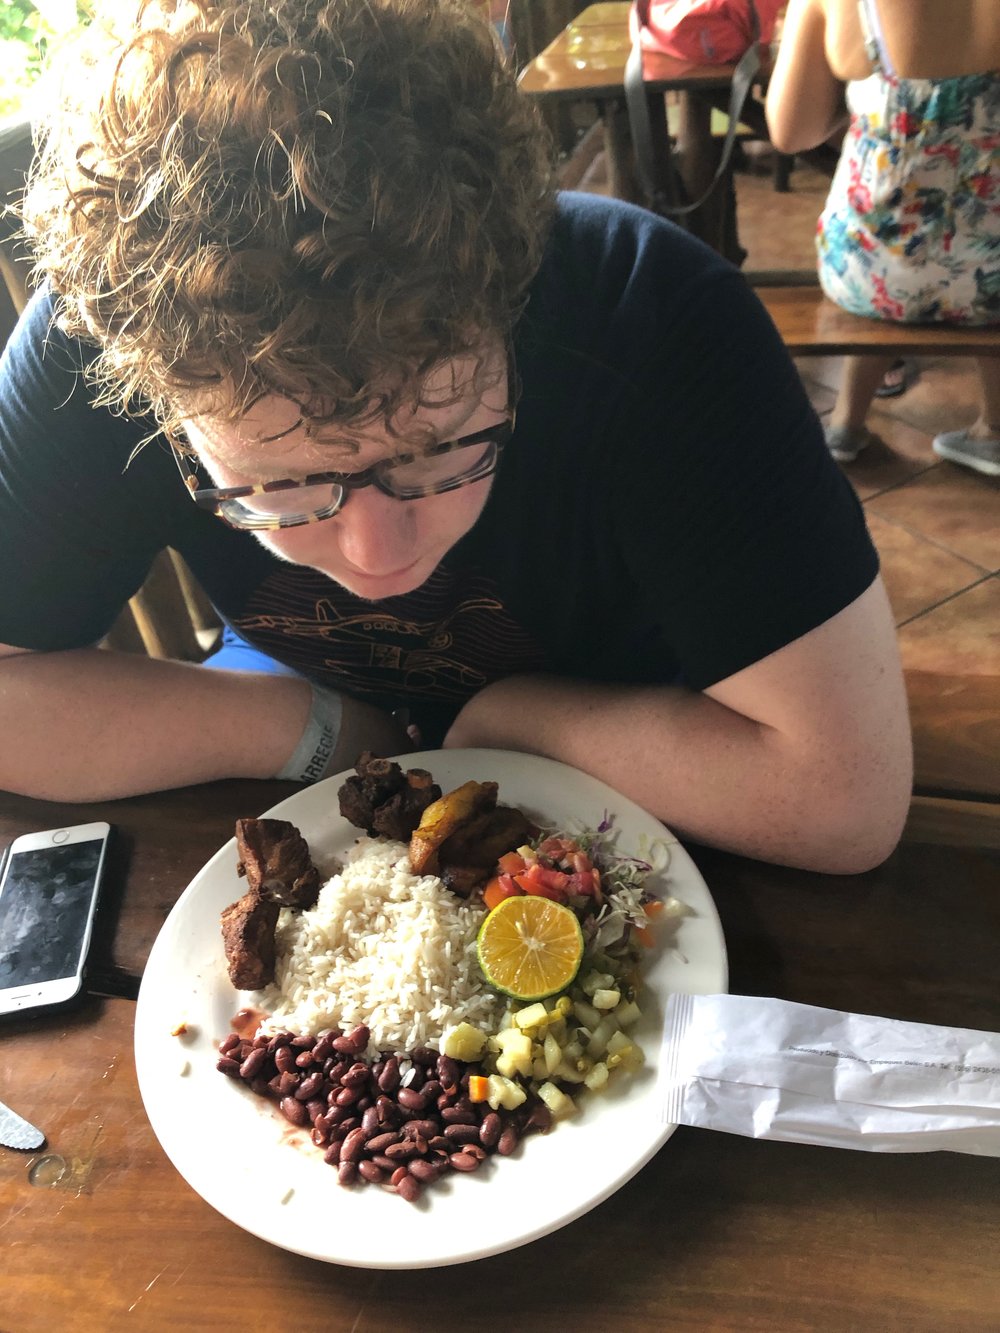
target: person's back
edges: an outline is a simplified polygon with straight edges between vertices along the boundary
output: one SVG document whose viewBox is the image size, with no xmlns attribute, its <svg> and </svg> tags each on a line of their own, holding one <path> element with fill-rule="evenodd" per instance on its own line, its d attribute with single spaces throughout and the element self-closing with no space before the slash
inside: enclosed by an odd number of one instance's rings
<svg viewBox="0 0 1000 1333">
<path fill-rule="evenodd" d="M 819 278 L 829 299 L 854 314 L 904 322 L 1000 324 L 1000 9 L 992 0 L 791 0 L 778 57 L 767 94 L 767 118 L 772 141 L 780 151 L 793 153 L 823 142 L 849 119 L 840 161 L 817 229 Z M 828 445 L 837 461 L 850 462 L 875 438 L 864 424 L 874 392 L 889 366 L 888 358 L 850 359 L 826 432 Z M 991 475 L 1000 475 L 1000 372 L 995 358 L 979 358 L 984 403 L 974 426 L 937 437 L 932 445 L 939 455 Z"/>
<path fill-rule="evenodd" d="M 940 80 L 1000 71 L 1000 9 L 995 0 L 877 0 L 877 11 L 885 46 L 899 78 Z M 871 72 L 857 0 L 823 0 L 826 19 L 825 46 L 830 69 L 843 82 L 867 79 Z"/>
</svg>

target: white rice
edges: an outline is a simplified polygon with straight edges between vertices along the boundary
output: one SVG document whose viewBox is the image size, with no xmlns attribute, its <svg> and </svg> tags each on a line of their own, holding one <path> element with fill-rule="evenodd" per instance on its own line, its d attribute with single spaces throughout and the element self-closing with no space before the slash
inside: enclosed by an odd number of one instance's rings
<svg viewBox="0 0 1000 1333">
<path fill-rule="evenodd" d="M 324 884 L 314 908 L 300 912 L 282 909 L 276 933 L 277 961 L 275 983 L 257 994 L 255 1003 L 269 1016 L 261 1030 L 315 1035 L 336 1027 L 346 1029 L 363 1022 L 372 1030 L 369 1051 L 407 1052 L 424 1045 L 436 1049 L 443 1030 L 461 1021 L 492 1027 L 499 1008 L 499 998 L 485 986 L 476 960 L 475 937 L 484 914 L 481 904 L 472 906 L 446 888 L 435 875 L 413 875 L 404 843 L 361 837 L 349 855 L 343 870 Z"/>
</svg>

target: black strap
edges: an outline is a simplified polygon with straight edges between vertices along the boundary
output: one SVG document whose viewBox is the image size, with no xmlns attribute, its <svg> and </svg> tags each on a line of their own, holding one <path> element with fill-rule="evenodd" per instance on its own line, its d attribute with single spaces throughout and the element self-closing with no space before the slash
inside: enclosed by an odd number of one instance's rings
<svg viewBox="0 0 1000 1333">
<path fill-rule="evenodd" d="M 655 211 L 679 218 L 692 213 L 704 204 L 726 171 L 732 153 L 740 117 L 760 66 L 759 49 L 760 23 L 754 0 L 747 0 L 751 22 L 751 43 L 734 70 L 728 112 L 728 126 L 719 162 L 712 180 L 700 198 L 692 203 L 678 203 L 682 195 L 667 133 L 654 139 L 650 98 L 663 96 L 647 92 L 643 76 L 642 30 L 648 24 L 649 0 L 634 0 L 637 21 L 635 38 L 625 67 L 624 91 L 639 182 Z"/>
</svg>

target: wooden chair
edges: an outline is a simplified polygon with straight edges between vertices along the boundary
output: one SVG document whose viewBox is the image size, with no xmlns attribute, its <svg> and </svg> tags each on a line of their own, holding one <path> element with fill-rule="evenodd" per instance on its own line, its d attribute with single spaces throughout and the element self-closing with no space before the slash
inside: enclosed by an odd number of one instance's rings
<svg viewBox="0 0 1000 1333">
<path fill-rule="evenodd" d="M 852 315 L 831 302 L 820 289 L 815 272 L 747 272 L 746 276 L 772 318 L 789 352 L 796 356 L 871 355 L 968 357 L 1000 353 L 1000 326 L 969 327 L 941 324 L 906 324 Z"/>
</svg>

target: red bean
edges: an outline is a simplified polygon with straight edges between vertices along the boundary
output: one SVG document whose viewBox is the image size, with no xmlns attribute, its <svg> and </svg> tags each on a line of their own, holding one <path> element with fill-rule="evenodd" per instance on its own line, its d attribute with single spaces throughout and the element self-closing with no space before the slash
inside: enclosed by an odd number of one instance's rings
<svg viewBox="0 0 1000 1333">
<path fill-rule="evenodd" d="M 318 1071 L 314 1071 L 303 1079 L 295 1093 L 295 1097 L 302 1101 L 308 1101 L 313 1099 L 321 1092 L 324 1081 L 322 1073 Z"/>
<path fill-rule="evenodd" d="M 400 1077 L 398 1059 L 394 1055 L 385 1062 L 385 1066 L 377 1077 L 377 1084 L 381 1092 L 386 1093 L 394 1092 L 399 1085 Z"/>
<path fill-rule="evenodd" d="M 478 1118 L 475 1113 L 457 1106 L 447 1106 L 440 1110 L 440 1116 L 445 1125 L 478 1125 Z"/>
<path fill-rule="evenodd" d="M 408 1202 L 413 1203 L 419 1198 L 422 1192 L 421 1184 L 410 1174 L 406 1173 L 396 1184 L 396 1190 L 398 1194 Z"/>
<path fill-rule="evenodd" d="M 514 1152 L 519 1142 L 519 1136 L 516 1126 L 509 1124 L 502 1130 L 497 1143 L 497 1152 L 502 1156 L 507 1156 Z"/>
<path fill-rule="evenodd" d="M 294 1050 L 287 1045 L 282 1045 L 275 1050 L 274 1055 L 274 1061 L 279 1073 L 291 1072 L 296 1066 L 296 1056 Z"/>
<path fill-rule="evenodd" d="M 501 1136 L 503 1126 L 500 1117 L 496 1112 L 491 1111 L 483 1118 L 479 1131 L 479 1138 L 484 1147 L 491 1149 L 496 1147 Z"/>
<path fill-rule="evenodd" d="M 357 1165 L 357 1169 L 360 1176 L 366 1181 L 373 1184 L 379 1184 L 384 1182 L 386 1178 L 386 1172 L 376 1164 L 369 1160 L 362 1160 Z"/>
<path fill-rule="evenodd" d="M 240 1076 L 240 1062 L 228 1056 L 221 1056 L 216 1063 L 216 1069 L 230 1077 L 237 1078 Z"/>
<path fill-rule="evenodd" d="M 460 1070 L 458 1065 L 452 1058 L 442 1054 L 437 1059 L 436 1066 L 438 1077 L 444 1088 L 457 1087 L 460 1076 Z"/>
<path fill-rule="evenodd" d="M 426 1099 L 419 1093 L 408 1087 L 401 1087 L 397 1094 L 397 1100 L 400 1106 L 411 1112 L 419 1112 L 424 1110 L 426 1106 Z"/>
<path fill-rule="evenodd" d="M 423 1183 L 433 1183 L 442 1175 L 442 1166 L 420 1159 L 408 1163 L 408 1170 L 411 1175 Z"/>
<path fill-rule="evenodd" d="M 454 1170 L 467 1173 L 473 1172 L 479 1168 L 480 1164 L 480 1159 L 468 1153 L 463 1152 L 452 1154 L 448 1159 L 451 1166 Z"/>
<path fill-rule="evenodd" d="M 266 1049 L 258 1048 L 252 1050 L 242 1063 L 240 1067 L 240 1075 L 244 1080 L 249 1081 L 257 1076 L 266 1064 L 268 1057 Z"/>
<path fill-rule="evenodd" d="M 359 1127 L 350 1131 L 344 1141 L 341 1151 L 341 1161 L 356 1162 L 361 1156 L 365 1146 L 366 1135 L 364 1130 Z"/>
<path fill-rule="evenodd" d="M 341 1162 L 338 1167 L 338 1183 L 345 1186 L 348 1186 L 356 1183 L 358 1172 L 357 1166 L 351 1162 Z"/>
<path fill-rule="evenodd" d="M 399 1144 L 402 1135 L 397 1131 L 391 1131 L 376 1135 L 367 1141 L 367 1147 L 369 1151 L 376 1153 L 385 1152 L 390 1146 Z"/>
<path fill-rule="evenodd" d="M 221 1054 L 225 1055 L 235 1047 L 239 1045 L 240 1039 L 237 1033 L 231 1033 L 219 1043 L 218 1049 Z"/>
<path fill-rule="evenodd" d="M 308 1113 L 304 1104 L 293 1097 L 283 1097 L 279 1103 L 279 1108 L 283 1114 L 290 1122 L 299 1127 L 306 1127 L 309 1123 Z"/>
<path fill-rule="evenodd" d="M 443 1137 L 454 1144 L 468 1144 L 480 1142 L 480 1131 L 478 1126 L 466 1124 L 449 1124 L 444 1128 Z"/>
</svg>

